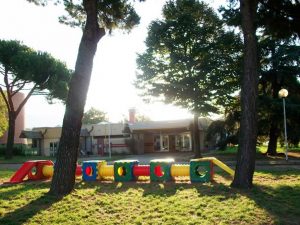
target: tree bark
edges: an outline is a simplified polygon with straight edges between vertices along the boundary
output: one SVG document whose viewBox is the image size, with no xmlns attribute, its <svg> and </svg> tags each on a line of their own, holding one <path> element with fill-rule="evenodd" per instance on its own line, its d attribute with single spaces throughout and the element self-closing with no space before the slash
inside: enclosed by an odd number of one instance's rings
<svg viewBox="0 0 300 225">
<path fill-rule="evenodd" d="M 93 59 L 97 49 L 97 45 L 99 41 L 105 34 L 105 29 L 99 27 L 97 15 L 97 0 L 84 0 L 83 3 L 85 11 L 86 11 L 87 19 L 79 49 L 74 73 L 71 80 L 69 92 L 66 104 L 66 109 L 63 122 L 62 132 L 55 165 L 54 174 L 49 192 L 54 195 L 64 195 L 68 194 L 73 190 L 75 183 L 75 174 L 77 161 L 81 126 L 81 122 L 91 75 L 93 63 Z"/>
<path fill-rule="evenodd" d="M 193 125 L 193 148 L 195 153 L 195 157 L 198 158 L 202 157 L 201 152 L 200 146 L 199 123 L 198 124 L 199 119 L 199 115 L 196 113 L 194 114 Z"/>
<path fill-rule="evenodd" d="M 5 94 L 2 89 L 0 89 L 1 95 L 3 98 L 6 104 L 9 120 L 9 124 L 7 136 L 7 141 L 5 155 L 5 159 L 11 159 L 13 156 L 14 139 L 15 135 L 15 123 L 18 116 L 24 106 L 33 93 L 36 88 L 36 84 L 30 91 L 25 98 L 15 110 L 15 106 L 13 100 L 13 96 L 20 91 L 18 90 L 13 93 L 11 91 L 9 88 L 10 87 L 12 88 L 13 85 L 9 84 L 7 80 L 5 83 L 7 88 L 6 95 Z"/>
<path fill-rule="evenodd" d="M 13 156 L 14 137 L 15 135 L 15 119 L 16 121 L 15 113 L 13 112 L 9 112 L 9 124 L 7 136 L 7 141 L 5 155 L 5 159 L 11 159 Z"/>
<path fill-rule="evenodd" d="M 277 148 L 278 132 L 278 128 L 276 119 L 274 120 L 275 119 L 271 117 L 271 125 L 269 133 L 269 141 L 268 145 L 267 154 L 270 155 L 275 156 L 277 153 Z"/>
<path fill-rule="evenodd" d="M 242 27 L 244 39 L 244 67 L 241 90 L 241 110 L 242 108 L 241 116 L 239 144 L 236 169 L 234 179 L 232 183 L 232 187 L 243 188 L 252 188 L 253 177 L 255 166 L 255 159 L 257 135 L 257 105 L 256 101 L 258 89 L 258 70 L 257 49 L 256 28 L 255 23 L 257 7 L 257 0 L 240 0 L 240 7 L 242 19 Z"/>
<path fill-rule="evenodd" d="M 277 142 L 279 135 L 278 124 L 278 120 L 275 113 L 271 112 L 270 118 L 271 124 L 269 134 L 269 141 L 268 145 L 267 154 L 270 155 L 275 156 L 277 153 Z M 281 87 L 277 72 L 276 71 L 278 67 L 278 64 L 274 58 L 276 59 L 276 53 L 275 46 L 276 44 L 273 40 L 273 44 L 271 46 L 271 56 L 273 73 L 272 76 L 272 83 L 271 81 L 272 87 L 271 85 L 272 91 L 272 97 L 274 100 L 278 99 L 278 93 Z M 272 110 L 275 111 L 277 110 Z"/>
</svg>

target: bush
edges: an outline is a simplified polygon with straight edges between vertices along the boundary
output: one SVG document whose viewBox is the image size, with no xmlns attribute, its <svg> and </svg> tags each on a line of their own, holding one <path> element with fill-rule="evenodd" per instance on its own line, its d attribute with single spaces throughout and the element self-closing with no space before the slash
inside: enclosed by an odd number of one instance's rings
<svg viewBox="0 0 300 225">
<path fill-rule="evenodd" d="M 25 151 L 26 147 L 25 145 L 17 144 L 15 146 L 14 144 L 13 151 L 13 155 L 25 156 L 23 155 L 25 155 Z M 6 145 L 1 145 L 0 148 L 0 155 L 3 156 L 5 155 L 6 147 Z"/>
<path fill-rule="evenodd" d="M 132 154 L 137 154 L 137 150 L 135 148 L 134 143 L 134 139 L 132 138 L 127 138 L 126 140 L 125 138 L 125 143 L 128 147 L 129 148 L 129 152 Z"/>
</svg>

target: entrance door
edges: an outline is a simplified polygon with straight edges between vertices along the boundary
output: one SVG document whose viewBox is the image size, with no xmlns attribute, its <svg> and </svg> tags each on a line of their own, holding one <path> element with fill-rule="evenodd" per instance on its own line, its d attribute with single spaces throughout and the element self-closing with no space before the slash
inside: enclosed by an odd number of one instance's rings
<svg viewBox="0 0 300 225">
<path fill-rule="evenodd" d="M 160 135 L 154 135 L 153 138 L 154 147 L 154 151 L 160 151 L 161 150 L 161 146 Z"/>
<path fill-rule="evenodd" d="M 162 145 L 161 151 L 169 151 L 169 135 L 161 135 L 161 147 Z"/>
<path fill-rule="evenodd" d="M 169 135 L 154 135 L 154 151 L 169 151 Z"/>
<path fill-rule="evenodd" d="M 97 138 L 97 149 L 98 155 L 99 155 L 103 156 L 104 154 L 104 142 L 103 138 Z"/>
</svg>

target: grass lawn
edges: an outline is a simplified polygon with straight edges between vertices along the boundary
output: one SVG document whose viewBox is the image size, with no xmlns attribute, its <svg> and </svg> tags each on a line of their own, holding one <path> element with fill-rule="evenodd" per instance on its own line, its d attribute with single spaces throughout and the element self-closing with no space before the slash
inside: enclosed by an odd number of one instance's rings
<svg viewBox="0 0 300 225">
<path fill-rule="evenodd" d="M 110 181 L 85 183 L 79 180 L 76 185 L 76 191 L 62 199 L 57 199 L 47 195 L 50 182 L 40 182 L 20 184 L 11 186 L 4 185 L 0 186 L 0 224 L 108 224 L 252 224 L 299 224 L 300 218 L 300 171 L 272 172 L 266 171 L 255 173 L 255 187 L 251 190 L 240 191 L 230 187 L 230 177 L 224 177 L 217 174 L 215 178 L 215 182 L 203 184 L 199 183 L 193 184 L 181 181 L 177 182 L 159 183 L 140 182 L 136 183 L 115 183 Z M 1 181 L 10 177 L 13 172 L 0 170 Z"/>
<path fill-rule="evenodd" d="M 8 159 L 8 160 L 3 157 L 5 156 L 0 156 L 0 163 L 23 163 L 30 160 L 55 160 L 55 158 L 54 157 L 38 156 L 15 156 L 11 159 Z"/>
<path fill-rule="evenodd" d="M 3 157 L 5 156 L 0 156 L 0 163 L 23 163 L 30 160 L 50 160 L 55 161 L 56 159 L 55 157 L 45 156 L 15 156 L 11 159 L 8 160 Z M 87 157 L 87 156 L 78 158 L 78 162 L 80 163 L 83 161 L 88 160 L 99 159 L 103 159 L 109 162 L 110 161 L 112 161 L 124 158 L 124 155 L 115 155 L 110 158 L 108 157 L 91 156 Z"/>
<path fill-rule="evenodd" d="M 208 154 L 212 154 L 216 156 L 216 157 L 221 156 L 229 157 L 234 156 L 237 154 L 238 147 L 236 146 L 231 146 L 233 147 L 228 147 L 224 150 L 223 151 L 219 150 L 220 151 L 214 151 Z M 256 147 L 256 159 L 266 159 L 268 158 L 264 155 L 267 151 L 267 146 L 263 145 Z M 285 148 L 278 145 L 277 148 L 277 153 L 281 154 L 284 159 Z M 289 154 L 291 152 L 300 153 L 300 148 L 289 148 L 288 150 Z"/>
</svg>

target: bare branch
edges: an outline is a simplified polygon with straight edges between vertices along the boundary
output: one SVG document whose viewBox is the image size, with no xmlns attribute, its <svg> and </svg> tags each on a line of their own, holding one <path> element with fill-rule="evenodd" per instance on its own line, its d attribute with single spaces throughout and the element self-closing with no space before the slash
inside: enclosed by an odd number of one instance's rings
<svg viewBox="0 0 300 225">
<path fill-rule="evenodd" d="M 21 111 L 23 107 L 31 96 L 35 90 L 37 86 L 37 84 L 34 85 L 34 86 L 30 91 L 25 98 L 18 107 L 15 113 L 16 117 L 17 117 L 20 112 Z"/>
<path fill-rule="evenodd" d="M 11 83 L 12 86 L 15 86 L 16 84 L 19 80 L 20 79 L 14 78 L 12 82 Z"/>
<path fill-rule="evenodd" d="M 9 69 L 5 68 L 4 78 L 5 86 L 6 84 L 7 99 L 9 107 L 8 108 L 9 112 L 10 112 L 14 111 L 14 107 L 13 102 L 11 97 L 11 93 L 10 86 L 8 79 L 8 70 Z"/>
<path fill-rule="evenodd" d="M 12 97 L 16 94 L 21 90 L 23 89 L 27 82 L 25 81 L 14 91 L 13 91 L 11 95 Z"/>
<path fill-rule="evenodd" d="M 0 73 L 4 75 L 5 71 L 3 67 L 0 66 Z"/>
</svg>

